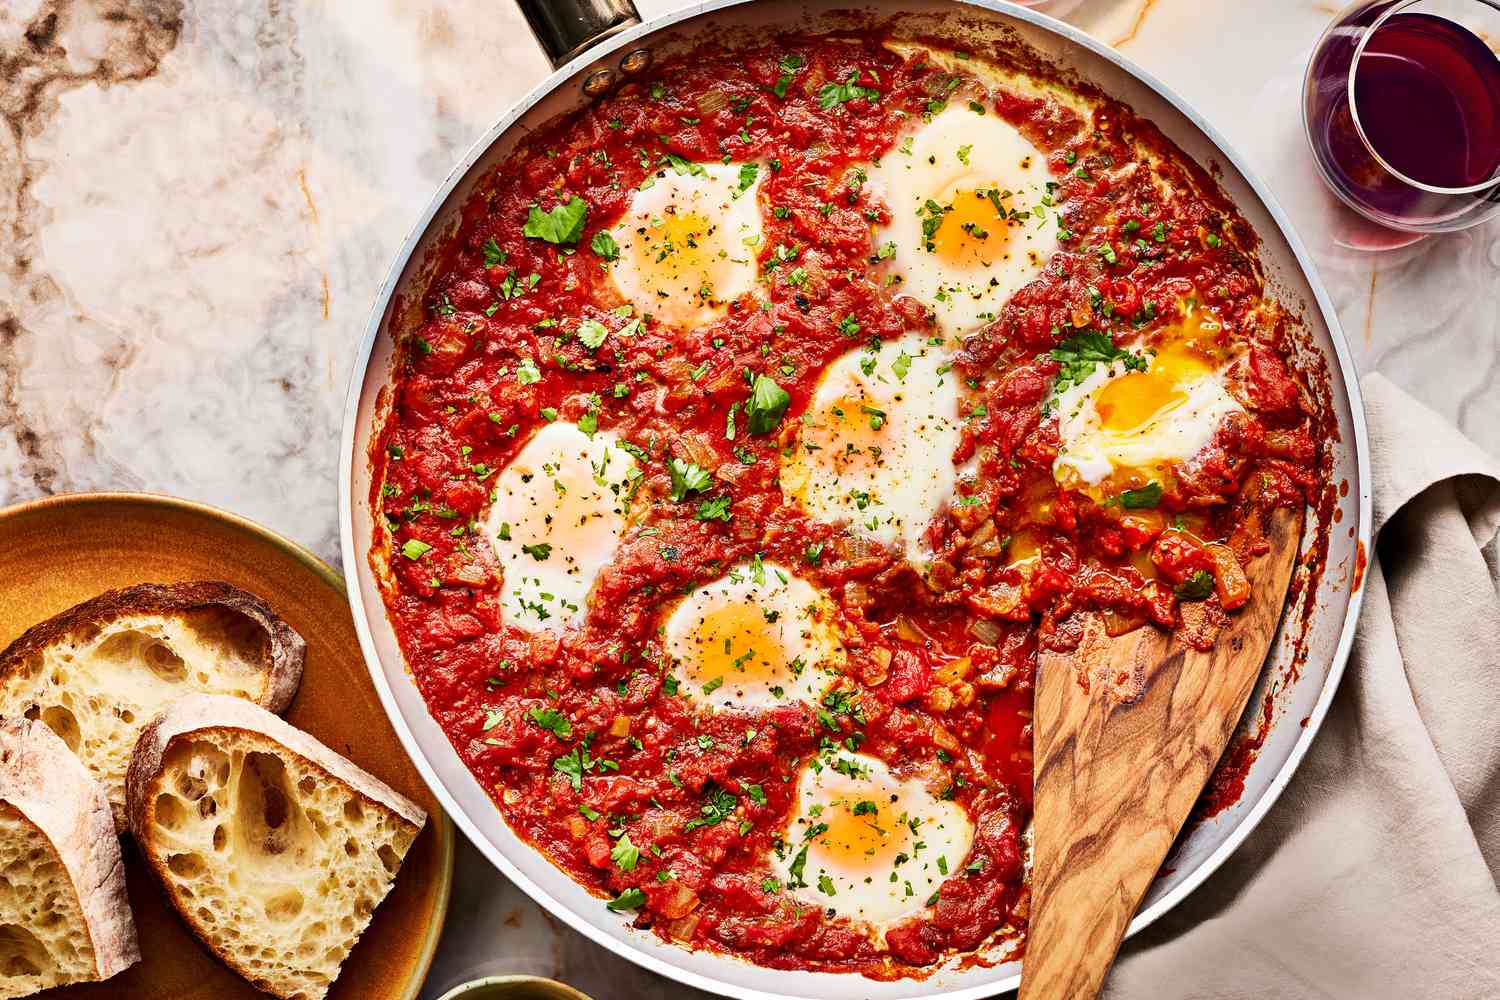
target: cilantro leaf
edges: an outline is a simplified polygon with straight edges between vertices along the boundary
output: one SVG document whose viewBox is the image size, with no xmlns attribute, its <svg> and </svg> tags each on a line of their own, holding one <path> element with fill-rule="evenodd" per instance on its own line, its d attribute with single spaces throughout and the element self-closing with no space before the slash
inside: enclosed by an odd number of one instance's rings
<svg viewBox="0 0 1500 1000">
<path fill-rule="evenodd" d="M 677 174 L 685 176 L 694 176 L 703 175 L 707 172 L 702 165 L 688 160 L 674 153 L 665 153 L 663 159 Z"/>
<path fill-rule="evenodd" d="M 796 54 L 789 54 L 780 60 L 779 67 L 782 71 L 772 89 L 777 98 L 784 99 L 795 74 L 804 64 L 803 58 Z"/>
<path fill-rule="evenodd" d="M 594 320 L 585 320 L 579 323 L 577 335 L 581 344 L 589 350 L 595 350 L 602 345 L 609 334 L 609 330 L 602 324 Z"/>
<path fill-rule="evenodd" d="M 540 381 L 542 377 L 541 373 L 533 359 L 524 357 L 517 367 L 516 376 L 518 382 L 522 385 L 530 385 Z"/>
<path fill-rule="evenodd" d="M 751 397 L 746 406 L 749 433 L 753 435 L 765 435 L 774 432 L 790 404 L 790 396 L 772 378 L 759 373 L 752 384 Z"/>
<path fill-rule="evenodd" d="M 742 193 L 750 188 L 755 182 L 758 176 L 759 166 L 756 162 L 747 162 L 740 166 L 738 181 L 738 192 Z"/>
<path fill-rule="evenodd" d="M 528 713 L 531 720 L 541 728 L 552 732 L 557 738 L 565 740 L 570 738 L 572 734 L 572 725 L 563 713 L 554 708 L 534 705 L 530 708 Z"/>
<path fill-rule="evenodd" d="M 1203 600 L 1212 594 L 1215 588 L 1215 579 L 1209 572 L 1202 570 L 1197 570 L 1175 589 L 1179 599 L 1195 601 Z"/>
<path fill-rule="evenodd" d="M 1160 483 L 1153 481 L 1141 489 L 1124 491 L 1120 496 L 1121 506 L 1127 509 L 1147 509 L 1157 507 L 1161 500 L 1163 493 L 1163 489 Z"/>
<path fill-rule="evenodd" d="M 575 244 L 581 236 L 589 209 L 588 203 L 579 197 L 570 196 L 565 200 L 544 213 L 535 204 L 529 208 L 528 217 L 523 228 L 525 237 L 538 238 L 554 244 Z"/>
<path fill-rule="evenodd" d="M 792 888 L 806 887 L 806 883 L 804 877 L 805 867 L 807 859 L 808 845 L 804 843 L 795 856 L 789 867 L 788 872 L 791 877 L 787 887 Z"/>
<path fill-rule="evenodd" d="M 843 83 L 828 83 L 819 92 L 819 105 L 825 112 L 854 99 L 864 98 L 873 102 L 879 99 L 880 91 L 858 84 L 861 74 L 859 70 L 855 70 Z"/>
<path fill-rule="evenodd" d="M 484 261 L 486 267 L 492 267 L 502 265 L 506 262 L 508 254 L 500 248 L 493 237 L 488 237 L 483 246 Z"/>
<path fill-rule="evenodd" d="M 594 253 L 606 261 L 616 260 L 619 256 L 619 250 L 618 245 L 609 231 L 601 230 L 593 235 L 590 246 Z"/>
<path fill-rule="evenodd" d="M 624 872 L 634 871 L 639 859 L 639 849 L 634 846 L 629 837 L 628 833 L 624 833 L 611 849 L 611 860 Z"/>
<path fill-rule="evenodd" d="M 1088 378 L 1099 364 L 1111 364 L 1118 360 L 1123 361 L 1127 370 L 1146 371 L 1147 362 L 1144 356 L 1116 347 L 1108 335 L 1098 331 L 1084 330 L 1054 347 L 1050 356 L 1059 363 L 1060 369 L 1054 391 L 1059 394 L 1071 386 L 1080 384 Z"/>
<path fill-rule="evenodd" d="M 674 458 L 667 463 L 671 479 L 671 499 L 675 502 L 680 502 L 689 493 L 703 492 L 711 485 L 713 478 L 711 473 L 692 463 Z"/>
<path fill-rule="evenodd" d="M 585 772 L 594 770 L 594 762 L 587 748 L 580 746 L 575 746 L 568 754 L 555 758 L 553 762 L 553 769 L 567 776 L 575 792 L 581 791 L 582 777 Z"/>
<path fill-rule="evenodd" d="M 645 893 L 639 888 L 628 888 L 620 893 L 617 897 L 606 903 L 607 908 L 615 912 L 640 908 L 646 901 Z"/>
<path fill-rule="evenodd" d="M 720 520 L 726 523 L 732 521 L 731 498 L 727 495 L 709 499 L 700 503 L 695 518 L 700 521 Z"/>
</svg>

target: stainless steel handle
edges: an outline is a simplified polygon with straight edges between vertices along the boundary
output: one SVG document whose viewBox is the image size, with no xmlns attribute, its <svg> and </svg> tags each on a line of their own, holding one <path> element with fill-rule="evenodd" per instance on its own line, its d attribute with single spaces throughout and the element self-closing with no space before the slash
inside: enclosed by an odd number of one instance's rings
<svg viewBox="0 0 1500 1000">
<path fill-rule="evenodd" d="M 641 19 L 632 0 L 516 0 L 537 40 L 555 67 L 559 67 L 590 46 L 601 40 L 639 23 Z"/>
</svg>

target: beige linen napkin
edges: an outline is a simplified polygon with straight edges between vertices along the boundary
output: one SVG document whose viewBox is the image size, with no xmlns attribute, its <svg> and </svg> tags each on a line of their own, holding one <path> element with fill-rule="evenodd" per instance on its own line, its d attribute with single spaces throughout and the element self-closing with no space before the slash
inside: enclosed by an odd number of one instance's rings
<svg viewBox="0 0 1500 1000">
<path fill-rule="evenodd" d="M 1125 945 L 1103 993 L 1111 1000 L 1163 1000 L 1167 998 L 1425 998 L 1489 1000 L 1500 998 L 1500 600 L 1496 536 L 1500 521 L 1500 464 L 1385 378 L 1374 374 L 1363 382 L 1369 430 L 1377 557 L 1370 566 L 1362 618 L 1348 669 L 1319 736 L 1281 799 L 1236 854 L 1179 907 Z"/>
</svg>

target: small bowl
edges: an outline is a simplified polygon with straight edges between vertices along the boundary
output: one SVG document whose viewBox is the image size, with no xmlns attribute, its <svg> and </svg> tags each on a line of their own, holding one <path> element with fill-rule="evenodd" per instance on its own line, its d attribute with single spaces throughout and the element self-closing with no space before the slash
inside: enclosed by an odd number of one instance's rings
<svg viewBox="0 0 1500 1000">
<path fill-rule="evenodd" d="M 441 996 L 438 1000 L 592 1000 L 588 996 L 569 986 L 553 980 L 529 975 L 503 975 L 482 978 L 458 985 Z"/>
</svg>

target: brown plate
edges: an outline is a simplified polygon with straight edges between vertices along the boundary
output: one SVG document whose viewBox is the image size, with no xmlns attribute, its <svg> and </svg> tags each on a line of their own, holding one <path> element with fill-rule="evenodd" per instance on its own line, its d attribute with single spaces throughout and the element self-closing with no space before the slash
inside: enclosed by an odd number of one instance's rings
<svg viewBox="0 0 1500 1000">
<path fill-rule="evenodd" d="M 454 828 L 406 755 L 388 721 L 365 668 L 340 576 L 308 551 L 252 522 L 200 504 L 143 493 L 64 494 L 0 510 L 0 649 L 33 624 L 105 590 L 138 583 L 221 579 L 262 596 L 308 641 L 301 687 L 285 718 L 423 806 L 431 818 L 407 855 L 393 888 L 348 959 L 329 995 L 330 1000 L 411 1000 L 417 996 L 432 961 L 448 905 L 453 869 Z M 184 928 L 126 837 L 124 852 L 130 897 L 144 960 L 109 981 L 51 991 L 48 997 L 173 1000 L 263 1000 L 264 995 L 214 960 Z"/>
</svg>

